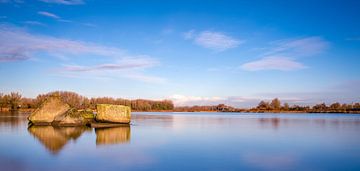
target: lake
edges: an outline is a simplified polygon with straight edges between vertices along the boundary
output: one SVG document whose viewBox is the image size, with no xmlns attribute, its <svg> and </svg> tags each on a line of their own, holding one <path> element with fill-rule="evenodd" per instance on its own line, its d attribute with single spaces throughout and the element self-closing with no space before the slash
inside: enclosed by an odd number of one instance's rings
<svg viewBox="0 0 360 171">
<path fill-rule="evenodd" d="M 348 114 L 276 114 L 234 113 L 133 113 L 132 122 L 130 126 L 96 129 L 81 127 L 67 127 L 63 128 L 47 126 L 34 126 L 28 128 L 26 114 L 16 114 L 0 113 L 0 170 L 26 170 L 30 171 L 49 170 L 57 171 L 70 170 L 186 170 L 360 170 L 360 115 Z"/>
</svg>

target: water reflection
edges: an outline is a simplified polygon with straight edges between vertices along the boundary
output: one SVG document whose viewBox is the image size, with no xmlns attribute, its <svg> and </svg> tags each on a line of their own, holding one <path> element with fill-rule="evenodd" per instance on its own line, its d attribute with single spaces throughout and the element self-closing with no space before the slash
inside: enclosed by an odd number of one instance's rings
<svg viewBox="0 0 360 171">
<path fill-rule="evenodd" d="M 130 127 L 129 125 L 125 125 L 120 127 L 104 128 L 97 128 L 95 129 L 96 135 L 96 144 L 98 145 L 102 145 L 117 144 L 126 143 L 130 141 Z"/>
<path fill-rule="evenodd" d="M 179 170 L 295 170 L 347 170 L 360 170 L 360 149 L 358 145 L 360 141 L 360 115 L 328 114 L 248 114 L 212 113 L 135 113 L 132 118 L 132 126 L 109 128 L 63 127 L 39 126 L 27 127 L 26 115 L 10 115 L 0 113 L 0 133 L 2 140 L 0 144 L 0 170 L 65 170 L 69 168 L 80 168 L 80 170 L 130 170 Z"/>
<path fill-rule="evenodd" d="M 10 112 L 0 112 L 0 128 L 7 128 L 14 129 L 19 128 L 20 125 L 27 121 L 27 119 L 28 113 Z"/>
<path fill-rule="evenodd" d="M 28 128 L 28 132 L 40 142 L 48 151 L 55 155 L 59 153 L 70 140 L 76 141 L 85 131 L 91 132 L 94 128 L 84 127 L 65 127 L 43 126 L 37 126 L 33 125 Z M 96 145 L 102 145 L 119 144 L 126 143 L 130 141 L 130 125 L 124 125 L 119 127 L 103 128 L 95 128 L 96 138 Z"/>
<path fill-rule="evenodd" d="M 270 128 L 276 129 L 275 130 L 280 128 L 281 127 L 289 127 L 287 126 L 294 127 L 298 126 L 300 127 L 304 127 L 304 125 L 311 125 L 322 128 L 330 127 L 334 129 L 336 129 L 340 127 L 341 126 L 359 126 L 360 124 L 360 120 L 356 119 L 348 118 L 347 119 L 341 118 L 315 118 L 311 119 L 307 118 L 288 118 L 274 117 L 271 117 L 267 118 L 261 118 L 257 119 L 258 122 L 262 127 L 267 128 L 272 127 Z"/>
<path fill-rule="evenodd" d="M 282 119 L 282 120 L 279 118 L 262 118 L 258 119 L 258 121 L 260 124 L 266 126 L 264 125 L 271 124 L 272 128 L 277 129 L 279 126 L 280 122 L 284 122 L 288 121 L 286 119 Z"/>
<path fill-rule="evenodd" d="M 83 133 L 86 131 L 91 131 L 91 128 L 83 127 L 63 127 L 43 126 L 32 126 L 28 128 L 28 132 L 41 142 L 41 144 L 49 151 L 53 154 L 58 154 L 63 148 L 70 140 L 77 140 L 81 135 Z"/>
</svg>

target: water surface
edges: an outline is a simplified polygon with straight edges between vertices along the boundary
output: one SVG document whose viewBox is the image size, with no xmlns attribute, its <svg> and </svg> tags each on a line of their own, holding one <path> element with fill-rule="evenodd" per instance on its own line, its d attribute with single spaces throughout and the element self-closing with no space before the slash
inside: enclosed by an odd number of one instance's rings
<svg viewBox="0 0 360 171">
<path fill-rule="evenodd" d="M 360 115 L 344 114 L 252 114 L 230 113 L 133 113 L 132 125 L 114 128 L 93 129 L 84 127 L 66 127 L 38 126 L 28 127 L 26 119 L 27 115 L 22 113 L 18 114 L 0 113 L 0 170 L 27 170 L 31 171 L 46 170 L 162 170 L 360 170 Z"/>
</svg>

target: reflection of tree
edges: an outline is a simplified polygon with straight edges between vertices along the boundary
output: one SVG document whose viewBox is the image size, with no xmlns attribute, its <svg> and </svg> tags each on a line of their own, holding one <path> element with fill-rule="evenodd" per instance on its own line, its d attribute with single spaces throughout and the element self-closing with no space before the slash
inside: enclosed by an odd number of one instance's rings
<svg viewBox="0 0 360 171">
<path fill-rule="evenodd" d="M 21 113 L 14 111 L 10 112 L 1 112 L 0 115 L 0 126 L 5 127 L 3 126 L 8 126 L 12 128 L 18 128 L 20 124 L 21 124 L 27 121 L 27 117 L 26 119 L 27 114 L 25 113 Z"/>
<path fill-rule="evenodd" d="M 63 147 L 67 144 L 69 140 L 75 140 L 80 137 L 83 132 L 89 129 L 90 128 L 84 127 L 63 127 L 43 126 L 32 126 L 28 128 L 29 133 L 31 134 L 41 142 L 51 153 L 56 154 L 60 152 Z"/>
<path fill-rule="evenodd" d="M 96 135 L 96 144 L 99 145 L 114 144 L 118 144 L 122 143 L 129 142 L 130 138 L 130 126 L 128 125 L 124 125 L 124 126 L 108 128 L 97 128 L 95 129 Z"/>
<path fill-rule="evenodd" d="M 259 121 L 262 125 L 263 124 L 271 123 L 272 127 L 275 129 L 277 129 L 279 127 L 280 123 L 281 122 L 285 120 L 286 119 L 282 119 L 282 120 L 279 118 L 260 118 Z"/>
</svg>

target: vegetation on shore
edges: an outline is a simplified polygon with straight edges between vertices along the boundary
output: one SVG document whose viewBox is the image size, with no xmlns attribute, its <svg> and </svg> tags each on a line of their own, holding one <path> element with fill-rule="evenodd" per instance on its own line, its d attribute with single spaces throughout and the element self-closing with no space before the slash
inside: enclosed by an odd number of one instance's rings
<svg viewBox="0 0 360 171">
<path fill-rule="evenodd" d="M 24 98 L 20 93 L 14 92 L 7 94 L 0 93 L 0 110 L 28 110 L 35 109 L 50 95 L 54 93 L 58 93 L 64 101 L 70 105 L 70 106 L 79 110 L 95 109 L 97 104 L 112 104 L 129 106 L 134 111 L 158 111 L 181 112 L 254 112 L 259 113 L 270 112 L 279 113 L 283 112 L 294 113 L 360 113 L 360 103 L 342 104 L 337 102 L 329 105 L 322 103 L 311 106 L 290 105 L 287 103 L 283 103 L 277 98 L 270 101 L 262 101 L 255 107 L 249 109 L 237 108 L 223 104 L 208 106 L 193 106 L 175 107 L 171 100 L 151 100 L 139 99 L 133 100 L 118 98 L 107 97 L 89 98 L 85 97 L 73 92 L 63 91 L 57 91 L 45 94 L 41 94 L 34 98 Z"/>
<path fill-rule="evenodd" d="M 73 108 L 80 110 L 91 109 L 95 109 L 97 104 L 106 104 L 123 105 L 131 107 L 132 110 L 137 111 L 152 111 L 173 110 L 174 108 L 173 102 L 169 100 L 162 100 L 158 101 L 154 100 L 146 100 L 142 99 L 130 100 L 127 99 L 106 97 L 90 98 L 85 97 L 73 92 L 63 91 L 55 91 L 57 92 L 52 92 L 45 94 L 41 94 L 34 98 L 28 98 L 22 97 L 21 93 L 13 92 L 6 94 L 0 93 L 0 110 L 8 109 L 8 110 L 31 109 L 35 109 L 39 107 L 47 97 L 54 93 L 58 93 L 64 102 L 68 104 Z"/>
<path fill-rule="evenodd" d="M 291 105 L 291 106 L 287 103 L 281 104 L 281 101 L 277 98 L 276 98 L 268 102 L 266 101 L 260 101 L 260 103 L 255 107 L 248 109 L 236 108 L 222 104 L 211 106 L 203 106 L 181 107 L 176 107 L 174 110 L 178 112 L 188 112 L 186 111 L 193 112 L 210 111 L 217 112 L 237 112 L 260 113 L 315 113 L 360 113 L 360 103 L 345 104 L 341 104 L 337 102 L 327 105 L 324 103 L 317 104 L 313 106 L 309 106 Z"/>
</svg>

